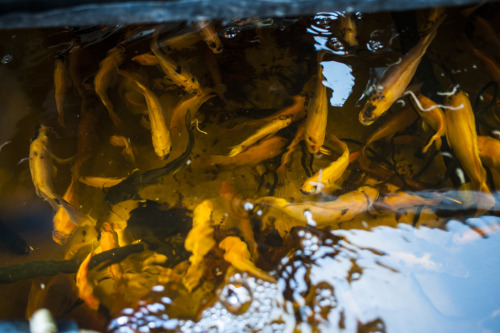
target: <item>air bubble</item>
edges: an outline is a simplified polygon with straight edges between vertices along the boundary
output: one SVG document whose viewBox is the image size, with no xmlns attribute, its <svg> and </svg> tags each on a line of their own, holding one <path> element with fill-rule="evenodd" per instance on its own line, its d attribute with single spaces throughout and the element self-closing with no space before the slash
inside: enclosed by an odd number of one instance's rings
<svg viewBox="0 0 500 333">
<path fill-rule="evenodd" d="M 246 286 L 242 285 L 234 284 L 229 284 L 222 289 L 221 297 L 221 301 L 228 311 L 234 314 L 241 314 L 245 312 L 249 307 L 252 301 L 252 296 L 249 290 Z"/>
<path fill-rule="evenodd" d="M 6 64 L 10 63 L 13 59 L 13 56 L 10 54 L 6 54 L 8 55 L 4 55 L 1 60 L 2 64 Z"/>
<path fill-rule="evenodd" d="M 239 28 L 235 27 L 229 27 L 222 31 L 222 36 L 227 39 L 231 39 L 236 37 L 240 32 L 241 31 Z"/>
</svg>

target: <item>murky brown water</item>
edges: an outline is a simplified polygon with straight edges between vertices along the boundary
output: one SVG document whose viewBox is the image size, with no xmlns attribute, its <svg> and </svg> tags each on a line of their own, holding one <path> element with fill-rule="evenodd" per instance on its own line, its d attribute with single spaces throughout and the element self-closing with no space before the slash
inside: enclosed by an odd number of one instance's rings
<svg viewBox="0 0 500 333">
<path fill-rule="evenodd" d="M 500 44 L 498 37 L 498 5 L 489 3 L 474 10 L 453 7 L 442 12 L 424 11 L 405 13 L 322 13 L 302 18 L 247 18 L 210 22 L 223 49 L 207 46 L 193 22 L 168 23 L 161 26 L 111 26 L 0 31 L 0 92 L 2 103 L 0 141 L 0 219 L 5 225 L 0 245 L 1 319 L 29 318 L 36 309 L 48 308 L 56 319 L 72 319 L 82 328 L 116 332 L 240 332 L 244 331 L 301 332 L 337 331 L 350 332 L 493 332 L 500 329 L 498 316 L 500 292 L 496 278 L 500 245 L 497 194 L 500 161 L 498 107 Z M 407 75 L 408 79 L 389 111 L 369 126 L 361 125 L 359 113 L 376 92 L 383 102 L 391 99 L 388 90 Z M 414 79 L 408 68 L 391 81 L 383 71 L 420 57 L 414 46 L 424 42 L 436 24 L 436 36 L 425 51 Z M 418 92 L 434 100 L 441 108 L 443 134 L 423 152 L 438 126 L 416 110 L 426 108 Z M 49 145 L 35 146 L 46 127 Z M 473 112 L 462 118 L 455 116 L 466 108 L 469 99 Z M 54 79 L 56 66 L 61 66 L 61 77 Z M 464 98 L 454 105 L 452 95 Z"/>
</svg>

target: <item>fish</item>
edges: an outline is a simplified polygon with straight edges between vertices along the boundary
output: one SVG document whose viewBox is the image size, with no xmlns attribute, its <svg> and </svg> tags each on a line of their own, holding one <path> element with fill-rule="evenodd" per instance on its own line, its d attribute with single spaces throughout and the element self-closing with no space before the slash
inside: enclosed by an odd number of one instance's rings
<svg viewBox="0 0 500 333">
<path fill-rule="evenodd" d="M 83 300 L 88 307 L 94 310 L 97 310 L 101 302 L 94 296 L 94 288 L 88 278 L 88 268 L 90 260 L 93 255 L 93 251 L 87 255 L 87 256 L 81 264 L 76 274 L 76 284 L 79 294 L 79 298 Z"/>
<path fill-rule="evenodd" d="M 307 107 L 305 127 L 305 140 L 308 151 L 312 154 L 318 153 L 325 140 L 328 111 L 328 103 L 326 87 L 323 83 L 324 77 L 322 73 L 322 69 L 321 62 L 324 55 L 324 51 L 318 52 L 318 66 L 317 71 L 316 86 L 312 102 L 309 102 Z"/>
<path fill-rule="evenodd" d="M 29 163 L 32 179 L 37 195 L 49 203 L 56 212 L 60 207 L 66 212 L 73 223 L 78 226 L 91 226 L 95 225 L 95 221 L 89 216 L 81 212 L 70 204 L 54 191 L 54 187 L 52 182 L 53 174 L 52 156 L 49 145 L 48 129 L 45 125 L 40 125 L 36 132 L 34 137 L 31 142 L 30 146 Z"/>
<path fill-rule="evenodd" d="M 284 183 L 285 181 L 286 168 L 287 168 L 291 161 L 292 154 L 304 138 L 305 123 L 301 122 L 298 127 L 294 136 L 291 142 L 287 147 L 286 150 L 281 157 L 281 161 L 280 165 L 276 170 L 280 183 Z"/>
<path fill-rule="evenodd" d="M 99 245 L 101 252 L 109 251 L 115 249 L 119 247 L 118 236 L 113 227 L 110 223 L 104 222 L 101 228 Z M 109 271 L 112 277 L 116 284 L 120 284 L 123 276 L 123 271 L 119 263 L 114 263 L 109 266 Z"/>
<path fill-rule="evenodd" d="M 202 93 L 198 95 L 192 96 L 188 95 L 175 106 L 170 120 L 169 127 L 173 138 L 180 136 L 182 129 L 186 126 L 183 123 L 185 118 L 186 112 L 191 112 L 191 118 L 194 118 L 194 116 L 202 104 L 216 96 L 210 93 L 213 91 L 210 89 L 203 89 Z"/>
<path fill-rule="evenodd" d="M 369 95 L 366 103 L 363 107 L 359 114 L 359 120 L 361 124 L 366 126 L 370 125 L 390 108 L 395 101 L 401 97 L 411 81 L 424 54 L 436 35 L 438 28 L 445 17 L 441 17 L 434 25 L 431 31 L 414 46 L 408 53 L 404 55 L 398 63 L 390 67 L 383 73 L 382 77 L 374 86 L 372 91 Z"/>
<path fill-rule="evenodd" d="M 247 272 L 253 275 L 258 278 L 271 282 L 276 283 L 276 280 L 268 273 L 256 267 L 254 263 L 250 259 L 250 253 L 246 243 L 242 241 L 239 237 L 233 236 L 228 236 L 223 239 L 219 244 L 219 248 L 224 251 L 224 260 L 231 264 L 237 269 L 243 272 Z"/>
<path fill-rule="evenodd" d="M 171 81 L 178 86 L 183 88 L 186 92 L 196 94 L 201 94 L 202 90 L 198 81 L 192 74 L 184 70 L 171 59 L 161 51 L 158 45 L 157 41 L 157 37 L 156 35 L 151 46 L 151 50 L 158 60 L 159 65 L 166 76 Z"/>
<path fill-rule="evenodd" d="M 151 53 L 146 53 L 142 54 L 132 57 L 131 60 L 136 62 L 142 65 L 147 66 L 154 66 L 159 64 L 158 58 L 153 54 Z"/>
<path fill-rule="evenodd" d="M 433 101 L 427 97 L 422 94 L 418 94 L 414 102 L 418 105 L 415 109 L 423 121 L 431 127 L 435 132 L 435 133 L 429 140 L 422 150 L 423 153 L 426 153 L 432 144 L 436 141 L 436 148 L 440 150 L 441 144 L 441 137 L 446 134 L 446 127 L 445 116 L 443 110 Z"/>
<path fill-rule="evenodd" d="M 292 122 L 293 116 L 291 115 L 287 115 L 285 116 L 279 116 L 275 118 L 270 122 L 259 129 L 252 135 L 239 144 L 233 147 L 229 153 L 228 157 L 233 157 L 237 155 L 246 150 L 254 144 L 262 139 L 273 135 L 280 130 L 288 126 Z"/>
<path fill-rule="evenodd" d="M 94 78 L 94 84 L 95 90 L 106 108 L 113 123 L 118 128 L 122 128 L 122 121 L 114 111 L 113 105 L 107 94 L 107 90 L 114 80 L 118 71 L 118 68 L 121 64 L 124 58 L 125 49 L 121 46 L 116 46 L 108 51 L 107 56 L 99 64 L 100 67 Z"/>
<path fill-rule="evenodd" d="M 421 196 L 419 192 L 414 193 L 399 191 L 398 192 L 390 193 L 379 197 L 373 205 L 373 208 L 372 212 L 377 212 L 378 214 L 388 212 L 395 212 L 400 209 L 409 208 L 415 208 L 413 207 L 424 205 L 436 207 L 446 198 L 441 195 L 433 195 L 430 197 L 425 197 Z"/>
<path fill-rule="evenodd" d="M 204 258 L 216 244 L 213 233 L 214 233 L 214 229 L 212 226 L 211 216 L 213 209 L 213 205 L 211 201 L 207 199 L 197 205 L 193 212 L 193 226 L 186 237 L 184 245 L 186 250 L 192 253 L 192 254 L 189 258 L 190 265 L 185 274 L 182 280 L 182 282 L 188 291 L 191 292 L 198 284 L 203 275 L 205 267 L 202 262 Z"/>
<path fill-rule="evenodd" d="M 413 111 L 412 107 L 408 105 L 409 106 L 404 107 L 393 114 L 390 119 L 386 119 L 388 120 L 374 132 L 370 136 L 366 141 L 362 149 L 362 154 L 365 155 L 366 148 L 372 143 L 386 137 L 391 137 L 398 132 L 403 130 L 409 126 L 416 121 L 418 118 L 417 112 Z"/>
<path fill-rule="evenodd" d="M 130 139 L 123 136 L 116 135 L 112 135 L 109 141 L 111 145 L 118 147 L 123 147 L 122 154 L 130 163 L 135 164 L 135 157 L 133 149 L 131 144 Z"/>
<path fill-rule="evenodd" d="M 195 22 L 196 29 L 202 38 L 213 53 L 218 54 L 223 51 L 223 47 L 218 35 L 213 26 L 210 22 L 205 20 Z"/>
<path fill-rule="evenodd" d="M 478 136 L 477 139 L 479 154 L 480 159 L 484 165 L 490 168 L 496 169 L 500 171 L 500 140 L 487 136 Z"/>
<path fill-rule="evenodd" d="M 193 45 L 202 40 L 201 36 L 198 32 L 192 31 L 194 32 L 190 32 L 177 36 L 173 37 L 163 41 L 159 42 L 158 45 L 162 50 L 166 50 L 168 53 L 173 51 L 187 48 Z"/>
<path fill-rule="evenodd" d="M 368 211 L 378 197 L 379 193 L 374 187 L 365 186 L 353 191 L 348 192 L 339 196 L 334 201 L 313 202 L 289 203 L 286 199 L 274 197 L 262 197 L 255 200 L 255 205 L 266 206 L 270 206 L 305 224 L 314 224 L 318 227 L 334 226 L 341 222 L 349 221 L 362 214 Z"/>
<path fill-rule="evenodd" d="M 477 203 L 480 200 L 485 200 L 482 205 L 490 206 L 490 208 L 494 206 L 494 199 L 486 182 L 487 181 L 486 172 L 481 162 L 479 154 L 478 142 L 474 114 L 467 94 L 464 91 L 460 90 L 453 95 L 448 97 L 445 104 L 452 107 L 445 109 L 446 133 L 447 140 L 454 153 L 471 182 L 474 190 L 476 191 L 474 195 Z"/>
<path fill-rule="evenodd" d="M 342 155 L 336 160 L 331 163 L 326 167 L 320 170 L 306 180 L 303 184 L 300 189 L 301 192 L 307 194 L 318 194 L 322 193 L 324 189 L 329 189 L 335 186 L 335 182 L 342 176 L 349 165 L 350 157 L 349 150 L 346 144 L 333 135 L 330 135 L 332 140 L 341 147 Z"/>
<path fill-rule="evenodd" d="M 151 125 L 152 142 L 156 155 L 161 159 L 163 159 L 169 155 L 172 147 L 172 142 L 170 130 L 168 128 L 163 108 L 157 96 L 142 83 L 141 79 L 126 71 L 120 70 L 117 73 L 133 81 L 137 86 L 145 98 L 148 109 L 149 120 Z"/>
<path fill-rule="evenodd" d="M 165 166 L 143 172 L 144 173 L 135 172 L 118 184 L 109 188 L 105 195 L 105 200 L 110 206 L 126 200 L 140 200 L 138 193 L 140 190 L 148 186 L 156 184 L 160 178 L 171 174 L 175 174 L 188 160 L 194 145 L 194 134 L 190 120 L 190 115 L 189 111 L 186 115 L 186 127 L 189 137 L 187 146 L 185 151 L 175 159 L 167 163 Z"/>
<path fill-rule="evenodd" d="M 127 178 L 113 178 L 109 177 L 87 176 L 81 176 L 83 177 L 79 177 L 79 181 L 84 184 L 88 186 L 94 187 L 102 189 L 102 188 L 106 188 L 114 186 L 120 183 Z"/>
<path fill-rule="evenodd" d="M 66 97 L 67 91 L 71 83 L 66 62 L 64 58 L 56 59 L 54 69 L 54 78 L 55 96 L 56 106 L 58 114 L 58 121 L 61 127 L 65 127 L 64 114 L 63 106 Z"/>
<path fill-rule="evenodd" d="M 251 166 L 256 165 L 266 160 L 274 157 L 281 153 L 286 143 L 286 139 L 279 136 L 275 136 L 263 140 L 259 143 L 250 147 L 245 151 L 235 156 L 225 156 L 215 155 L 203 161 L 203 164 L 208 165 L 239 166 L 247 165 Z"/>
</svg>

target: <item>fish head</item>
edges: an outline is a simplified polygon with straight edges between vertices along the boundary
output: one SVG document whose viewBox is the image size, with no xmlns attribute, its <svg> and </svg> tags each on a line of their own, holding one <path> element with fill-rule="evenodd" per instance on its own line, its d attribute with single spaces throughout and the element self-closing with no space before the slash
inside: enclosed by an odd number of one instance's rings
<svg viewBox="0 0 500 333">
<path fill-rule="evenodd" d="M 376 104 L 372 103 L 372 101 L 368 101 L 360 112 L 359 115 L 359 120 L 362 125 L 368 126 L 372 124 L 376 119 L 375 112 L 377 108 Z"/>
</svg>

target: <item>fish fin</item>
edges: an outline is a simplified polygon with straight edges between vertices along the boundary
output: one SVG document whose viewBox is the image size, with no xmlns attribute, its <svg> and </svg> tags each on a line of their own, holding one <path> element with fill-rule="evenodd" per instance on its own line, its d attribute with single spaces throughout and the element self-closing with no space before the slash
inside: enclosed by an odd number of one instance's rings
<svg viewBox="0 0 500 333">
<path fill-rule="evenodd" d="M 97 223 L 96 222 L 93 218 L 84 213 L 80 211 L 65 200 L 62 198 L 58 198 L 59 204 L 59 206 L 65 210 L 72 223 L 73 223 L 78 226 L 93 226 Z"/>
<path fill-rule="evenodd" d="M 71 162 L 75 159 L 76 155 L 76 154 L 68 158 L 60 158 L 56 156 L 53 154 L 51 154 L 52 159 L 58 163 L 61 164 L 66 164 Z"/>
</svg>

